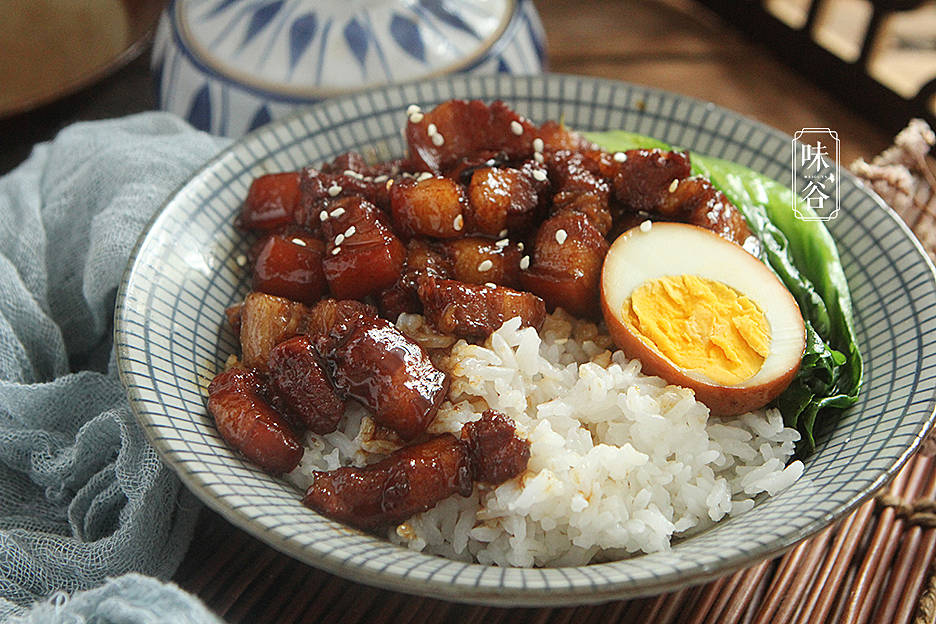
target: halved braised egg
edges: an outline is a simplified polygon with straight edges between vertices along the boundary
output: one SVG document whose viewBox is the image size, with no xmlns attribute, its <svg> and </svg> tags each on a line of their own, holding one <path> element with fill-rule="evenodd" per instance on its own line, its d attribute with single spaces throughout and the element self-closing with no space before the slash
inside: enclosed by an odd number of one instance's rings
<svg viewBox="0 0 936 624">
<path fill-rule="evenodd" d="M 647 222 L 620 235 L 609 249 L 602 268 L 601 297 L 603 315 L 616 345 L 629 357 L 640 359 L 645 373 L 659 376 L 670 383 L 694 389 L 697 399 L 706 404 L 715 415 L 735 415 L 762 407 L 778 396 L 790 384 L 799 367 L 805 348 L 805 326 L 795 299 L 773 272 L 741 247 L 705 229 L 683 223 Z"/>
</svg>

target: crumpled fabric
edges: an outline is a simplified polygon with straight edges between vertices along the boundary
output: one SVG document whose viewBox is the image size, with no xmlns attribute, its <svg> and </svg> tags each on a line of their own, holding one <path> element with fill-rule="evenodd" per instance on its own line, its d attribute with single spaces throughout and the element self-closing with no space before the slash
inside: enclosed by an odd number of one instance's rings
<svg viewBox="0 0 936 624">
<path fill-rule="evenodd" d="M 151 577 L 131 573 L 111 580 L 101 587 L 76 593 L 72 597 L 63 592 L 58 592 L 33 606 L 25 615 L 12 617 L 9 624 L 165 624 L 223 624 L 198 599 L 181 590 L 174 584 L 161 582 Z"/>
<path fill-rule="evenodd" d="M 112 343 L 114 299 L 134 244 L 152 216 L 172 192 L 230 141 L 198 132 L 173 115 L 148 112 L 121 119 L 76 124 L 61 131 L 53 141 L 36 147 L 27 162 L 0 179 L 0 622 L 18 616 L 30 622 L 82 622 L 217 621 L 205 610 L 202 617 L 189 607 L 198 600 L 139 575 L 107 580 L 133 572 L 167 579 L 178 568 L 190 541 L 200 505 L 156 455 L 134 418 L 117 373 Z M 142 600 L 150 592 L 179 594 L 179 619 L 174 616 L 172 601 L 155 603 Z M 48 606 L 49 595 L 73 595 L 57 607 Z M 30 618 L 30 609 L 45 615 L 54 607 L 58 619 Z M 108 605 L 110 615 L 93 618 L 94 605 Z M 102 594 L 75 594 L 98 586 Z M 82 606 L 69 620 L 69 605 Z M 114 602 L 116 593 L 125 594 L 125 602 Z"/>
</svg>

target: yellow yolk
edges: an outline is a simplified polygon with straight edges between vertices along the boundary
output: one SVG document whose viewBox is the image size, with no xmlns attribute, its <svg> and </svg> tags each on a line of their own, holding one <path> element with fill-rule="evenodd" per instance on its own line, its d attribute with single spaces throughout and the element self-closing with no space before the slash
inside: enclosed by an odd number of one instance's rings
<svg viewBox="0 0 936 624">
<path fill-rule="evenodd" d="M 723 283 L 692 275 L 678 275 L 649 280 L 641 284 L 623 304 L 623 320 L 636 335 L 682 369 L 696 372 L 721 385 L 736 385 L 754 376 L 761 368 L 770 350 L 770 328 L 764 313 L 752 300 Z"/>
</svg>

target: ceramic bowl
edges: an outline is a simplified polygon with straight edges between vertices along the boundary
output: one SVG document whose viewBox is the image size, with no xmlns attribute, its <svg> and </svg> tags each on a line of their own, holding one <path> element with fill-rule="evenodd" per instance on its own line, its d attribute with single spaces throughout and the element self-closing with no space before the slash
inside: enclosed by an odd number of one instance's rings
<svg viewBox="0 0 936 624">
<path fill-rule="evenodd" d="M 453 73 L 490 74 L 537 74 L 545 67 L 545 44 L 542 26 L 532 0 L 381 0 L 350 2 L 344 0 L 171 0 L 161 18 L 154 45 L 152 63 L 158 106 L 186 118 L 196 128 L 222 135 L 237 137 L 301 106 L 368 87 Z"/>
<path fill-rule="evenodd" d="M 248 292 L 250 277 L 239 261 L 250 244 L 233 224 L 249 185 L 256 176 L 324 162 L 351 148 L 384 156 L 401 156 L 405 147 L 400 131 L 408 104 L 417 103 L 427 110 L 447 98 L 501 99 L 535 122 L 561 118 L 580 130 L 626 129 L 748 166 L 783 182 L 790 177 L 790 136 L 710 104 L 643 87 L 589 78 L 556 75 L 541 77 L 451 77 L 385 88 L 328 101 L 252 133 L 210 162 L 167 202 L 140 240 L 120 289 L 115 321 L 119 368 L 133 408 L 154 446 L 192 492 L 227 519 L 276 548 L 310 564 L 360 582 L 440 598 L 511 606 L 583 603 L 657 593 L 709 580 L 783 551 L 839 519 L 875 493 L 903 465 L 932 425 L 936 401 L 936 283 L 932 264 L 904 222 L 849 174 L 841 176 L 841 213 L 827 224 L 839 248 L 853 298 L 857 339 L 865 360 L 866 380 L 857 404 L 843 413 L 834 428 L 821 432 L 816 450 L 806 458 L 803 476 L 790 488 L 698 535 L 675 542 L 670 550 L 581 567 L 518 569 L 462 563 L 412 551 L 326 518 L 302 506 L 300 491 L 248 464 L 220 438 L 205 408 L 207 384 L 238 345 L 225 320 L 224 310 Z"/>
</svg>

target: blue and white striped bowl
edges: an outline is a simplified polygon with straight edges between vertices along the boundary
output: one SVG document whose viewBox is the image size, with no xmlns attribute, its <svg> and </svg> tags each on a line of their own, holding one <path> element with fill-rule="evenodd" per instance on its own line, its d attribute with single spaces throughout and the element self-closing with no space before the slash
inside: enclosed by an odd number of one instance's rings
<svg viewBox="0 0 936 624">
<path fill-rule="evenodd" d="M 163 15 L 156 33 L 151 64 L 159 107 L 184 117 L 195 127 L 216 134 L 237 137 L 299 107 L 365 88 L 456 73 L 525 75 L 541 73 L 545 67 L 545 36 L 532 0 L 376 0 L 364 3 L 341 0 L 171 0 Z"/>
<path fill-rule="evenodd" d="M 936 404 L 936 283 L 932 264 L 901 219 L 848 174 L 841 179 L 841 214 L 828 224 L 838 244 L 854 300 L 857 336 L 865 360 L 866 382 L 858 404 L 846 411 L 834 429 L 821 434 L 817 450 L 806 459 L 804 476 L 787 491 L 699 535 L 676 543 L 670 551 L 588 566 L 550 569 L 511 569 L 461 563 L 413 552 L 327 519 L 300 505 L 300 492 L 246 463 L 222 441 L 205 409 L 206 385 L 237 345 L 225 322 L 224 308 L 242 298 L 249 286 L 248 274 L 236 261 L 248 244 L 232 223 L 253 177 L 321 162 L 353 148 L 389 157 L 405 150 L 399 131 L 410 102 L 428 108 L 448 98 L 502 99 L 536 122 L 561 118 L 582 131 L 623 128 L 746 165 L 782 181 L 789 179 L 789 137 L 747 118 L 702 102 L 648 88 L 590 78 L 554 75 L 542 77 L 451 77 L 384 88 L 332 100 L 254 132 L 210 162 L 168 201 L 140 240 L 119 293 L 115 327 L 119 368 L 133 407 L 156 449 L 190 489 L 233 523 L 280 550 L 310 564 L 363 583 L 446 599 L 508 605 L 572 604 L 657 593 L 708 580 L 783 551 L 856 508 L 894 475 L 932 426 Z"/>
</svg>

